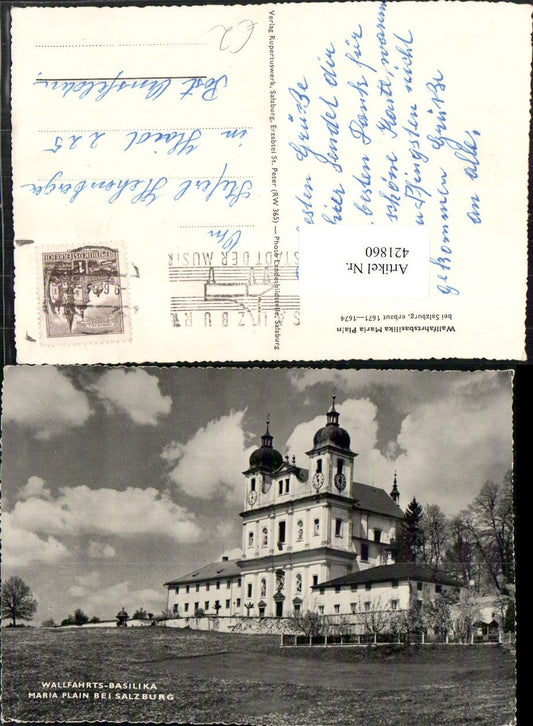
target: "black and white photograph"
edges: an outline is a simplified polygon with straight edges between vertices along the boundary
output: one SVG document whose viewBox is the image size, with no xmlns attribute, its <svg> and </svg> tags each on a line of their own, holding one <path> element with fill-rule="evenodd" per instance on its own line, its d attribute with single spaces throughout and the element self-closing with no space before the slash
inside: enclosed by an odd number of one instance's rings
<svg viewBox="0 0 533 726">
<path fill-rule="evenodd" d="M 486 724 L 504 726 L 515 722 L 515 591 L 513 493 L 513 370 L 444 370 L 328 368 L 32 366 L 18 365 L 4 369 L 2 404 L 3 473 L 2 570 L 2 716 L 4 722 L 80 722 L 280 724 Z"/>
</svg>

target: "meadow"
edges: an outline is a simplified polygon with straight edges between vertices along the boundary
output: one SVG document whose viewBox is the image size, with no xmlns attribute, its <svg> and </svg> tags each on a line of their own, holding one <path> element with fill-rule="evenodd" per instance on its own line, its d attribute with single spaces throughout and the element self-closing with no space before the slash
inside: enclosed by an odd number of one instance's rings
<svg viewBox="0 0 533 726">
<path fill-rule="evenodd" d="M 386 646 L 371 648 L 279 648 L 279 636 L 210 633 L 157 627 L 153 628 L 68 629 L 2 628 L 2 721 L 59 722 L 85 721 L 134 722 L 261 724 L 290 726 L 298 724 L 352 724 L 364 726 L 460 725 L 475 724 L 501 726 L 515 722 L 515 653 L 497 644 L 421 646 Z"/>
</svg>

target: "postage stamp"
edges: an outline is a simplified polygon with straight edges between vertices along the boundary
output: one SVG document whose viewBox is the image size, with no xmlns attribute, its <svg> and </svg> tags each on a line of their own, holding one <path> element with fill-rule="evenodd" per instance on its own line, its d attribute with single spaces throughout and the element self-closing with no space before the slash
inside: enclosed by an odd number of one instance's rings
<svg viewBox="0 0 533 726">
<path fill-rule="evenodd" d="M 42 273 L 42 326 L 43 341 L 52 342 L 56 339 L 85 338 L 89 336 L 124 336 L 127 330 L 127 311 L 124 267 L 125 261 L 121 259 L 121 249 L 112 247 L 91 245 L 69 249 L 40 252 L 40 262 Z"/>
</svg>

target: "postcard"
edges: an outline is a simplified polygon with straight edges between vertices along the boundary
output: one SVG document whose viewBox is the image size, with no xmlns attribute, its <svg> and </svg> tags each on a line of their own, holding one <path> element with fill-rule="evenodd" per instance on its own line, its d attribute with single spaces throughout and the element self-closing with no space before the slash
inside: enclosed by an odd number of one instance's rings
<svg viewBox="0 0 533 726">
<path fill-rule="evenodd" d="M 12 10 L 12 107 L 17 361 L 24 363 L 103 363 L 197 361 L 467 358 L 524 360 L 527 241 L 527 186 L 530 77 L 530 6 L 507 3 L 475 2 L 341 2 L 189 7 L 17 7 Z"/>
<path fill-rule="evenodd" d="M 510 724 L 515 722 L 515 595 L 513 503 L 513 370 L 441 371 L 309 368 L 155 367 L 20 365 L 7 368 L 3 387 L 2 722 L 77 722 L 283 724 L 381 724 L 446 723 Z"/>
</svg>

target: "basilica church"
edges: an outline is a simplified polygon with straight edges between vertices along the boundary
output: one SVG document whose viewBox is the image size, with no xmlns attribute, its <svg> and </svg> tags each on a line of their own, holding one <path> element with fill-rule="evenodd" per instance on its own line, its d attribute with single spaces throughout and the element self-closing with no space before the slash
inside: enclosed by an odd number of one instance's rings
<svg viewBox="0 0 533 726">
<path fill-rule="evenodd" d="M 244 499 L 242 512 L 242 556 L 236 560 L 222 559 L 166 583 L 168 590 L 168 607 L 175 617 L 193 617 L 197 615 L 280 617 L 307 610 L 339 612 L 341 605 L 332 603 L 342 590 L 352 593 L 358 587 L 382 587 L 385 593 L 398 586 L 398 579 L 428 579 L 425 572 L 404 572 L 405 568 L 394 564 L 396 532 L 403 513 L 399 505 L 400 496 L 395 476 L 390 494 L 379 488 L 356 481 L 356 453 L 352 450 L 350 435 L 340 424 L 334 396 L 324 424 L 315 434 L 311 448 L 306 453 L 305 466 L 300 466 L 294 458 L 284 457 L 274 446 L 268 423 L 260 445 L 250 456 L 244 475 Z"/>
</svg>

